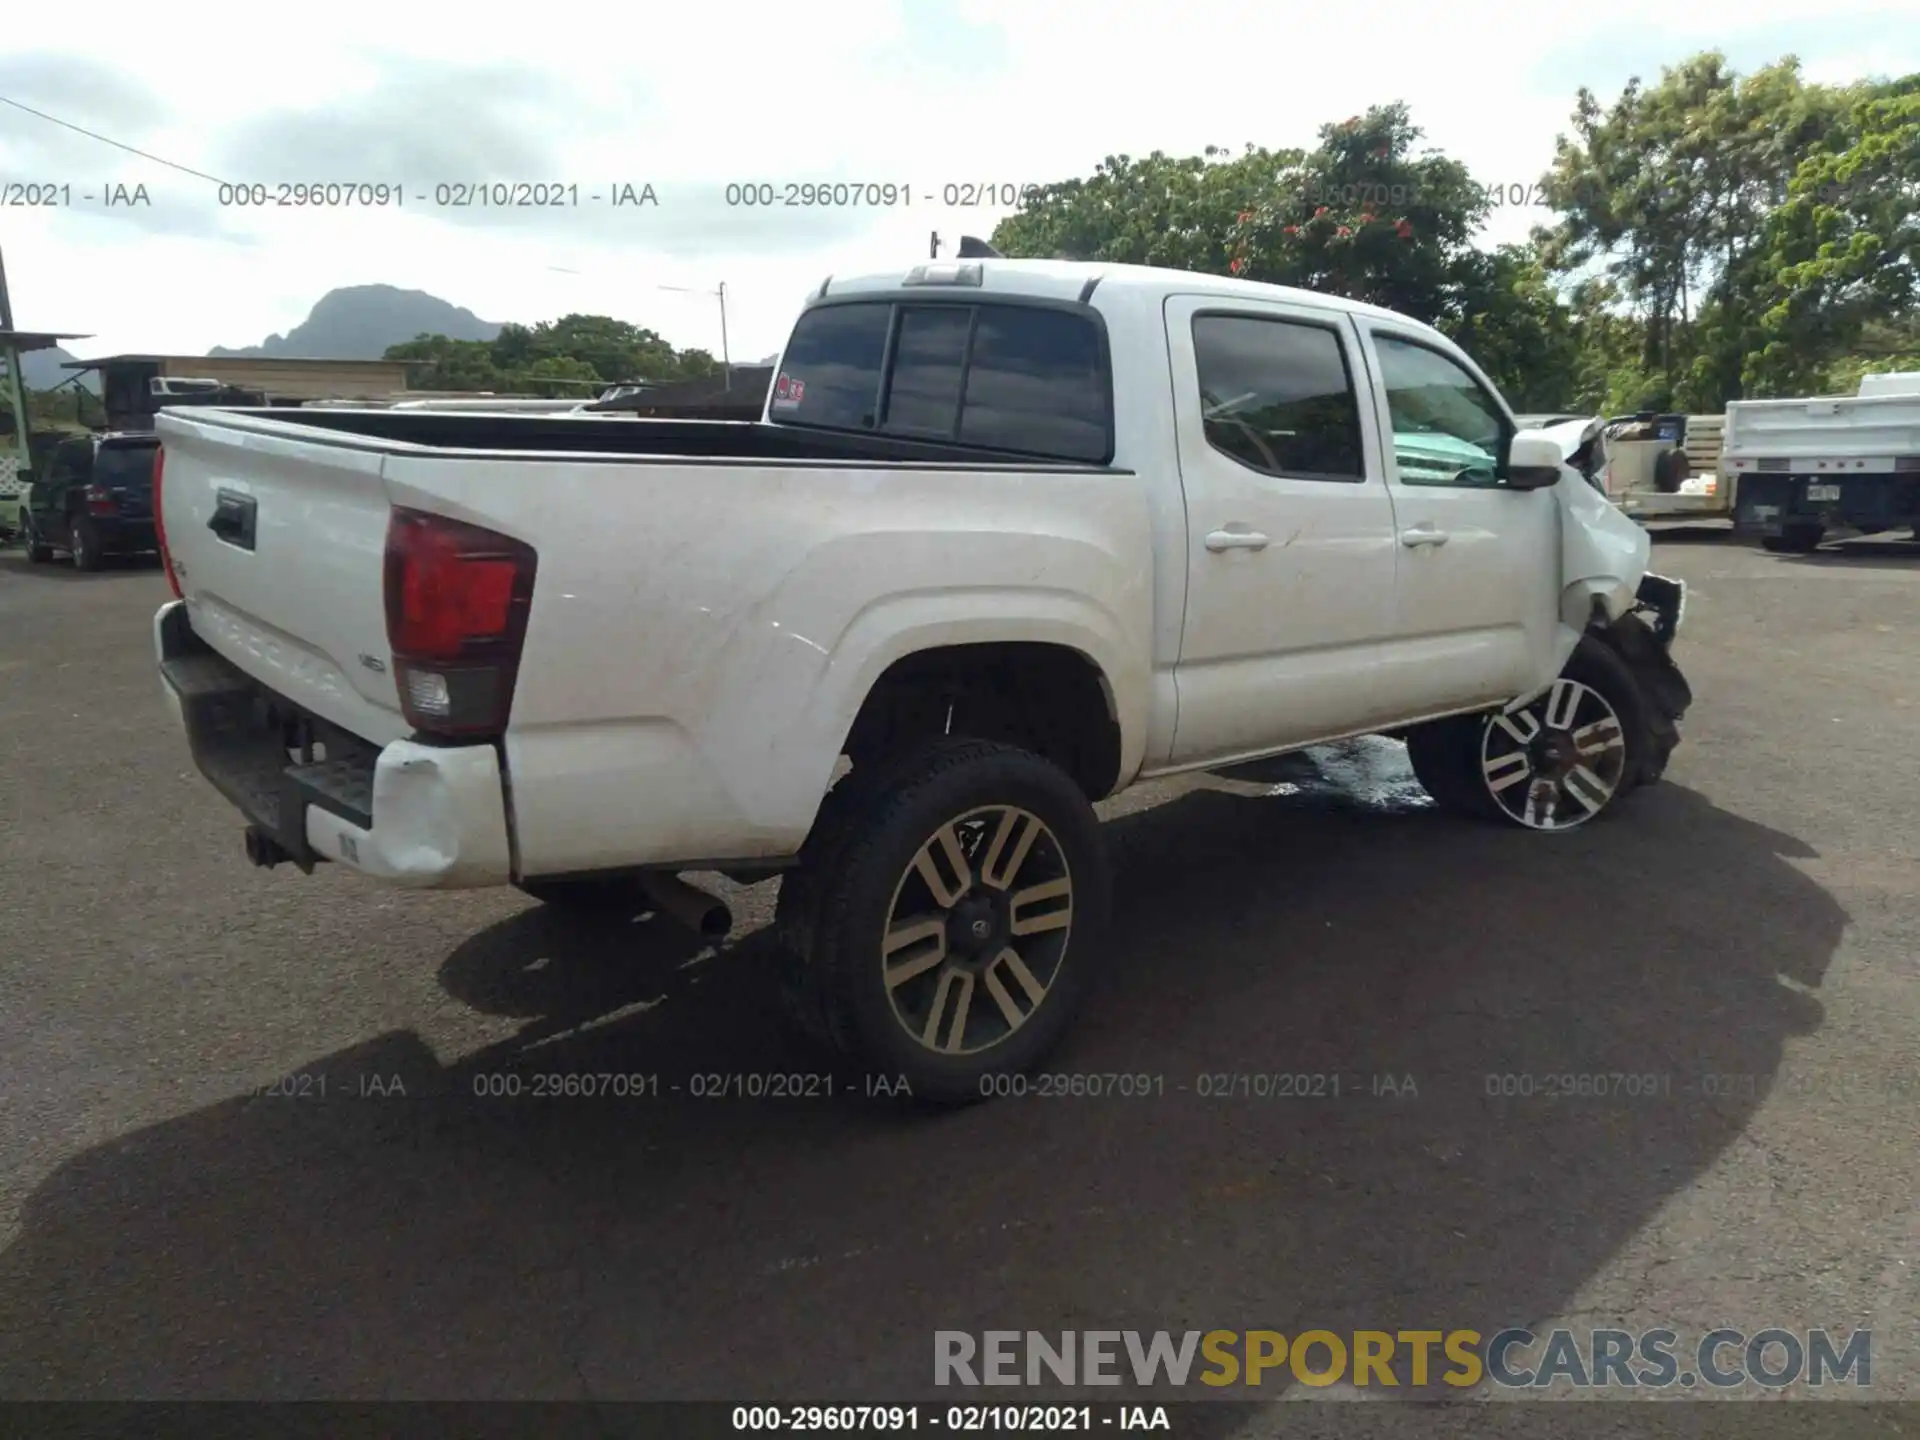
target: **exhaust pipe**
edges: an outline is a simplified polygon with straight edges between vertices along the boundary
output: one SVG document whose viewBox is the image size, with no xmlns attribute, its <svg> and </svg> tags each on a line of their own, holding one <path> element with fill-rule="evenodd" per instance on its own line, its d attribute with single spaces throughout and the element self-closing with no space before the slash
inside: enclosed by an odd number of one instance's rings
<svg viewBox="0 0 1920 1440">
<path fill-rule="evenodd" d="M 244 846 L 247 857 L 256 867 L 271 868 L 294 858 L 279 843 L 256 826 L 247 826 L 244 836 Z"/>
<path fill-rule="evenodd" d="M 639 876 L 641 888 L 662 913 L 708 940 L 717 941 L 725 938 L 732 928 L 731 911 L 724 901 L 666 872 L 644 872 Z"/>
</svg>

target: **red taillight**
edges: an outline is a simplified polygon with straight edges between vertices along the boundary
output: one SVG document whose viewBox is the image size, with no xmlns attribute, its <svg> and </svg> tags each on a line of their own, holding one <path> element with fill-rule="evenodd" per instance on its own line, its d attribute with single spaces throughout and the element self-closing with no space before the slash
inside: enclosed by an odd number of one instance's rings
<svg viewBox="0 0 1920 1440">
<path fill-rule="evenodd" d="M 417 730 L 440 735 L 496 734 L 505 728 L 526 627 L 535 572 L 535 552 L 523 543 L 474 525 L 423 512 L 396 508 L 391 515 L 385 554 L 385 595 L 388 635 L 403 712 Z"/>
<path fill-rule="evenodd" d="M 151 508 L 153 515 L 157 542 L 168 583 L 176 599 L 184 599 L 183 591 L 173 566 L 167 544 L 163 514 L 162 478 L 164 467 L 164 446 L 157 446 L 155 452 L 152 480 Z"/>
<path fill-rule="evenodd" d="M 97 485 L 88 485 L 83 492 L 89 513 L 98 516 L 106 516 L 116 514 L 118 509 L 118 503 L 113 493 L 105 487 Z"/>
</svg>

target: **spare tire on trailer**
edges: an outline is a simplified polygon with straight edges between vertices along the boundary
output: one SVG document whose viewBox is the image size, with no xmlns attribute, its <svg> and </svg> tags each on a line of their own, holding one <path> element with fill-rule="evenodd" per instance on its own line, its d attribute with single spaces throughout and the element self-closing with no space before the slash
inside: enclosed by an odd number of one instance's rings
<svg viewBox="0 0 1920 1440">
<path fill-rule="evenodd" d="M 1691 467 L 1684 449 L 1672 449 L 1661 452 L 1656 458 L 1653 471 L 1655 486 L 1660 493 L 1671 494 L 1678 493 L 1682 485 L 1691 475 Z"/>
</svg>

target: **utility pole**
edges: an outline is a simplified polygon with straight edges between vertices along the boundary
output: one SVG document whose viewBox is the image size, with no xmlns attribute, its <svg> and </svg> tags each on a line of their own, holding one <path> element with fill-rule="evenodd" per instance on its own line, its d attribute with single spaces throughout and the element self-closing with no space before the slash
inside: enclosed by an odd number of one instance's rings
<svg viewBox="0 0 1920 1440">
<path fill-rule="evenodd" d="M 0 394 L 11 411 L 13 423 L 13 443 L 17 458 L 15 476 L 24 477 L 32 468 L 26 393 L 21 372 L 21 352 L 18 341 L 13 337 L 14 322 L 4 269 L 4 257 L 0 254 L 0 330 L 6 337 L 0 344 L 0 364 L 5 366 L 4 389 Z"/>
<path fill-rule="evenodd" d="M 731 372 L 726 305 L 726 285 L 723 280 L 715 291 L 685 287 L 661 285 L 653 287 L 658 290 L 689 294 L 717 296 L 719 302 L 724 376 L 724 389 L 731 391 Z"/>
</svg>

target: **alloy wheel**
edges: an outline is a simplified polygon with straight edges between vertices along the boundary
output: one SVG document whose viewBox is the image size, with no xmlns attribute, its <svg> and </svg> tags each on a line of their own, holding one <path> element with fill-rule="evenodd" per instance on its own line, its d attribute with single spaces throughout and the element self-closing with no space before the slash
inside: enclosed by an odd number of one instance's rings
<svg viewBox="0 0 1920 1440">
<path fill-rule="evenodd" d="M 921 1047 L 945 1055 L 975 1055 L 1002 1043 L 1038 1013 L 1061 970 L 1073 927 L 1073 879 L 1064 849 L 1045 821 L 1017 806 L 995 805 L 969 811 L 936 828 L 915 854 L 895 887 L 881 944 L 884 981 L 894 1018 Z"/>
<path fill-rule="evenodd" d="M 1521 825 L 1538 830 L 1570 830 L 1600 813 L 1620 790 L 1626 773 L 1627 752 L 1624 725 L 1615 709 L 1597 689 L 1562 676 L 1542 697 L 1523 707 L 1498 715 L 1487 725 L 1481 741 L 1480 766 L 1487 791 L 1506 814 Z"/>
</svg>

